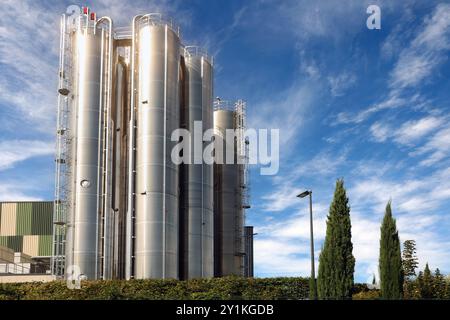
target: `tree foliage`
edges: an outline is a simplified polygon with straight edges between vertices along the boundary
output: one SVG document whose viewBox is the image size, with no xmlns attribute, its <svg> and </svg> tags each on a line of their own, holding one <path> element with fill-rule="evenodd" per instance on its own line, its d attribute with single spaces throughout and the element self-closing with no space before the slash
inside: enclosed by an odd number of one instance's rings
<svg viewBox="0 0 450 320">
<path fill-rule="evenodd" d="M 418 279 L 418 285 L 420 293 L 420 297 L 423 299 L 430 299 L 434 298 L 433 287 L 433 276 L 429 267 L 428 263 L 427 262 L 424 271 L 419 273 Z"/>
<path fill-rule="evenodd" d="M 416 242 L 413 240 L 406 240 L 403 245 L 403 251 L 402 258 L 403 268 L 405 279 L 411 279 L 411 278 L 416 276 L 416 271 L 415 271 L 418 266 L 418 259 L 416 253 Z"/>
<path fill-rule="evenodd" d="M 351 230 L 350 209 L 343 179 L 337 180 L 333 200 L 331 204 L 327 221 L 327 228 L 325 241 L 319 259 L 319 272 L 317 281 L 318 289 L 318 297 L 321 299 L 346 299 L 351 298 L 351 292 L 354 282 L 354 270 L 355 260 L 353 254 L 353 245 L 351 239 Z"/>
<path fill-rule="evenodd" d="M 434 275 L 433 284 L 433 289 L 434 297 L 438 299 L 445 299 L 446 297 L 446 283 L 444 277 L 441 273 L 438 267 L 435 271 Z"/>
<path fill-rule="evenodd" d="M 392 203 L 388 202 L 381 228 L 380 251 L 379 261 L 380 283 L 381 297 L 384 299 L 401 299 L 403 290 L 403 275 L 400 242 L 396 226 L 396 222 L 392 215 L 391 204 Z"/>
</svg>

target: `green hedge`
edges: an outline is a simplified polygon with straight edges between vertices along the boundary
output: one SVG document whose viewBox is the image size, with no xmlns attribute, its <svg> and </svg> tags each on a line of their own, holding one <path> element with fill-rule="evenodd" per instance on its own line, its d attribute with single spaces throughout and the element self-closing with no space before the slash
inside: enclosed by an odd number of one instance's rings
<svg viewBox="0 0 450 320">
<path fill-rule="evenodd" d="M 186 281 L 170 280 L 134 280 L 126 281 L 120 280 L 98 281 L 83 281 L 80 290 L 72 290 L 67 288 L 65 281 L 56 281 L 44 283 L 36 283 L 0 284 L 0 300 L 71 300 L 88 299 L 92 300 L 99 299 L 103 300 L 118 299 L 146 299 L 157 300 L 161 299 L 170 300 L 182 299 L 191 300 L 213 299 L 218 300 L 235 299 L 239 300 L 256 299 L 305 299 L 309 296 L 308 278 L 256 278 L 224 277 L 223 278 L 199 279 Z"/>
</svg>

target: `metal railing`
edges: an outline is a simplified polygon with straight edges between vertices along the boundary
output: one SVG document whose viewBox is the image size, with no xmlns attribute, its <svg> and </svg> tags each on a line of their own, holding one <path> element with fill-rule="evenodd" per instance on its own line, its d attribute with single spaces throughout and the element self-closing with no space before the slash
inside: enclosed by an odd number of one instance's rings
<svg viewBox="0 0 450 320">
<path fill-rule="evenodd" d="M 147 25 L 154 26 L 159 26 L 166 25 L 180 37 L 180 28 L 172 19 L 167 17 L 160 13 L 150 13 L 144 15 L 138 19 L 137 23 L 138 29 L 143 26 Z"/>
<path fill-rule="evenodd" d="M 213 56 L 209 55 L 206 49 L 202 47 L 198 46 L 186 46 L 183 48 L 184 56 L 187 57 L 202 57 L 212 65 L 213 63 Z"/>
</svg>

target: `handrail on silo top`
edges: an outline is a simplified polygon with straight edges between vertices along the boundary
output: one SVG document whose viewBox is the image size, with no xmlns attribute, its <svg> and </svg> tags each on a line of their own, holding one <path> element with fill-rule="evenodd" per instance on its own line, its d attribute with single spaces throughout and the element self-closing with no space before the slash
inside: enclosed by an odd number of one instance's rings
<svg viewBox="0 0 450 320">
<path fill-rule="evenodd" d="M 138 23 L 138 27 L 140 27 L 143 25 L 148 25 L 159 26 L 166 25 L 180 37 L 180 29 L 178 25 L 170 18 L 167 17 L 160 13 L 150 13 L 144 15 L 139 18 Z"/>
<path fill-rule="evenodd" d="M 202 57 L 212 65 L 213 63 L 213 56 L 209 55 L 206 49 L 203 47 L 191 45 L 192 46 L 186 46 L 182 49 L 184 49 L 184 56 L 187 57 L 191 57 L 193 56 L 198 57 Z"/>
<path fill-rule="evenodd" d="M 220 98 L 216 98 L 213 103 L 214 111 L 219 110 L 235 111 L 235 107 L 234 104 L 227 100 L 221 100 Z"/>
</svg>

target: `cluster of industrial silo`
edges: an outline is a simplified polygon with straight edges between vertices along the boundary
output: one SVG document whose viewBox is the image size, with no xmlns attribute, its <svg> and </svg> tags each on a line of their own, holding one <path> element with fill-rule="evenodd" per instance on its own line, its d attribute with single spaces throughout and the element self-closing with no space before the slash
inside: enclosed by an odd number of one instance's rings
<svg viewBox="0 0 450 320">
<path fill-rule="evenodd" d="M 171 139 L 172 131 L 181 128 L 193 131 L 195 121 L 202 121 L 203 131 L 214 128 L 218 134 L 215 139 L 224 136 L 224 129 L 242 129 L 245 124 L 245 103 L 241 101 L 231 105 L 219 100 L 213 101 L 213 62 L 211 57 L 198 47 L 184 45 L 180 39 L 179 29 L 170 21 L 157 14 L 138 15 L 132 19 L 131 28 L 115 28 L 110 17 L 98 18 L 86 8 L 76 17 L 62 17 L 59 83 L 53 261 L 52 265 L 53 273 L 60 276 L 75 274 L 89 279 L 132 278 L 169 278 L 184 279 L 230 275 L 245 275 L 245 246 L 248 236 L 244 236 L 247 183 L 245 163 L 227 164 L 208 164 L 203 161 L 193 164 L 175 164 L 170 157 L 176 142 Z M 232 145 L 238 157 L 245 158 L 245 141 L 240 137 Z M 192 157 L 196 156 L 191 147 Z"/>
</svg>

